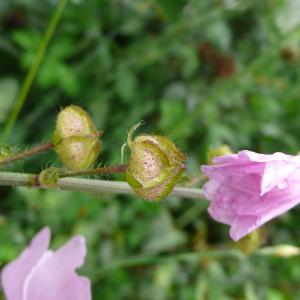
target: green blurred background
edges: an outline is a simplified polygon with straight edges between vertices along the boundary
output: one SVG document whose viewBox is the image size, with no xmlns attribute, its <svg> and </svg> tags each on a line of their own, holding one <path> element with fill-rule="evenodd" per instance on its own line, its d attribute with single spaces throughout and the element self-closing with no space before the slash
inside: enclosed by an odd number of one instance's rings
<svg viewBox="0 0 300 300">
<path fill-rule="evenodd" d="M 44 60 L 16 123 L 9 141 L 19 149 L 50 140 L 57 115 L 62 107 L 71 104 L 80 105 L 91 114 L 98 128 L 104 131 L 102 153 L 98 162 L 107 165 L 120 163 L 120 149 L 126 139 L 127 129 L 142 120 L 146 121 L 140 132 L 159 133 L 171 138 L 189 157 L 187 175 L 199 176 L 209 148 L 227 144 L 235 151 L 246 149 L 266 153 L 280 151 L 296 155 L 300 147 L 300 1 L 294 0 L 69 0 L 61 18 Z M 271 300 L 300 299 L 300 257 L 287 258 L 250 256 L 242 258 L 230 257 L 203 259 L 181 262 L 176 255 L 187 252 L 225 250 L 231 251 L 237 247 L 229 239 L 227 226 L 213 222 L 206 213 L 207 202 L 171 197 L 160 203 L 150 203 L 133 196 L 94 195 L 81 193 L 14 188 L 0 188 L 0 265 L 4 264 L 14 258 L 40 228 L 46 225 L 52 228 L 54 249 L 75 234 L 81 233 L 87 238 L 88 254 L 83 272 L 93 281 L 93 299 L 194 300 L 264 299 Z M 14 106 L 17 93 L 33 61 L 50 19 L 57 5 L 57 0 L 1 0 L 0 5 L 0 130 L 3 131 L 8 114 Z M 263 232 L 262 244 L 268 246 L 286 243 L 300 247 L 299 207 L 266 225 Z M 38 172 L 48 166 L 61 166 L 56 156 L 51 153 L 8 166 L 11 171 Z M 131 258 L 137 255 L 155 256 L 151 265 L 142 261 L 132 262 Z M 121 259 L 124 266 L 115 265 Z M 160 256 L 168 259 L 160 262 Z"/>
</svg>

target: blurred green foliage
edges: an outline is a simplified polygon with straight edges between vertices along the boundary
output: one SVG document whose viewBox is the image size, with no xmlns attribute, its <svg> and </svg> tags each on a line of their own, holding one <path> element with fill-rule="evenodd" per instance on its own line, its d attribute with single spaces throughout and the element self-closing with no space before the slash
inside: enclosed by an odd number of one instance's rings
<svg viewBox="0 0 300 300">
<path fill-rule="evenodd" d="M 279 151 L 296 154 L 300 147 L 300 36 L 299 1 L 295 0 L 86 0 L 69 0 L 51 44 L 10 139 L 10 143 L 20 148 L 51 139 L 56 115 L 60 108 L 73 103 L 81 106 L 91 113 L 99 129 L 104 130 L 103 149 L 99 162 L 107 164 L 120 163 L 120 149 L 126 138 L 128 128 L 142 120 L 147 121 L 142 131 L 159 133 L 169 137 L 188 155 L 188 175 L 200 176 L 199 166 L 206 161 L 207 149 L 227 143 L 233 150 L 250 149 L 258 152 L 269 153 Z M 68 192 L 0 188 L 0 263 L 3 264 L 14 258 L 40 228 L 47 225 L 52 229 L 54 246 L 60 245 L 72 235 L 79 233 L 86 237 L 88 248 L 87 263 L 82 272 L 90 277 L 93 283 L 93 299 L 194 300 L 256 299 L 283 300 L 300 298 L 300 264 L 298 258 L 268 258 L 264 257 L 209 259 L 188 263 L 180 263 L 176 259 L 149 265 L 138 264 L 130 267 L 108 267 L 118 260 L 142 254 L 169 256 L 183 252 L 235 248 L 228 236 L 228 228 L 211 220 L 206 214 L 206 201 L 171 198 L 159 203 L 150 203 L 129 196 L 95 195 Z M 57 4 L 57 0 L 0 0 L 0 126 L 3 130 L 9 112 L 13 107 L 17 92 L 33 60 L 50 18 Z M 266 225 L 264 241 L 266 245 L 288 243 L 299 246 L 299 208 Z M 10 170 L 37 172 L 49 165 L 61 166 L 55 155 L 52 153 L 9 166 Z"/>
</svg>

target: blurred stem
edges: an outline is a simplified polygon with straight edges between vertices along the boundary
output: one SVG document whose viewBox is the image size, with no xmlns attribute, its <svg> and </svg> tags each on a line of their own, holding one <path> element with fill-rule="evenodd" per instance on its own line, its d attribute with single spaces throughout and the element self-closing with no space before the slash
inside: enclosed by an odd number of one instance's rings
<svg viewBox="0 0 300 300">
<path fill-rule="evenodd" d="M 120 173 L 124 173 L 127 169 L 127 165 L 125 164 L 120 164 L 122 165 L 118 165 L 109 167 L 104 167 L 91 169 L 75 172 L 68 172 L 61 175 L 60 178 L 67 177 L 72 177 L 84 175 L 98 175 L 103 174 Z"/>
<path fill-rule="evenodd" d="M 118 259 L 109 263 L 105 266 L 104 266 L 99 270 L 99 274 L 101 274 L 115 268 L 143 266 L 145 265 L 158 264 L 175 261 L 180 262 L 192 262 L 197 263 L 201 259 L 211 259 L 236 258 L 241 259 L 246 256 L 238 250 L 234 249 L 226 249 L 222 250 L 214 250 L 194 252 L 190 252 L 168 255 L 139 255 L 127 258 L 122 259 Z"/>
<path fill-rule="evenodd" d="M 25 101 L 34 79 L 36 76 L 38 70 L 43 59 L 48 46 L 51 39 L 56 29 L 59 20 L 62 14 L 64 8 L 68 0 L 60 0 L 51 19 L 49 23 L 45 34 L 37 52 L 34 62 L 27 74 L 19 93 L 18 97 L 14 106 L 8 118 L 8 120 L 5 126 L 2 137 L 2 141 L 5 142 L 9 139 L 11 132 L 19 114 Z"/>
<path fill-rule="evenodd" d="M 58 188 L 64 190 L 84 192 L 93 193 L 102 193 L 125 194 L 134 194 L 132 189 L 126 182 L 122 181 L 115 181 L 101 180 L 91 179 L 75 178 L 67 177 L 58 179 L 57 184 Z M 18 186 L 37 187 L 35 185 L 36 179 L 38 175 L 34 174 L 27 174 L 11 172 L 0 172 L 0 186 Z M 178 186 L 176 186 L 170 196 L 177 196 L 187 198 L 200 200 L 204 198 L 202 189 L 194 188 L 189 188 Z"/>
<path fill-rule="evenodd" d="M 0 166 L 10 163 L 14 161 L 21 160 L 23 159 L 34 155 L 40 153 L 47 151 L 52 148 L 53 148 L 53 146 L 52 142 L 47 142 L 49 143 L 41 144 L 39 145 L 27 150 L 23 152 L 17 153 L 7 157 L 5 159 L 1 160 L 0 161 Z"/>
<path fill-rule="evenodd" d="M 299 256 L 300 252 L 299 248 L 291 245 L 274 245 L 276 246 L 265 247 L 257 249 L 250 254 L 246 254 L 237 249 L 226 249 L 210 250 L 195 252 L 189 252 L 176 254 L 166 255 L 139 255 L 121 259 L 117 259 L 103 266 L 99 271 L 98 276 L 108 271 L 116 268 L 133 267 L 148 265 L 158 264 L 170 262 L 192 262 L 196 264 L 199 260 L 212 259 L 225 259 L 232 258 L 241 260 L 249 256 L 262 257 L 281 257 L 282 259 L 286 259 L 290 257 Z M 283 248 L 293 248 L 293 252 L 290 252 L 289 256 L 287 252 L 284 256 Z M 296 248 L 298 251 L 297 253 Z"/>
</svg>

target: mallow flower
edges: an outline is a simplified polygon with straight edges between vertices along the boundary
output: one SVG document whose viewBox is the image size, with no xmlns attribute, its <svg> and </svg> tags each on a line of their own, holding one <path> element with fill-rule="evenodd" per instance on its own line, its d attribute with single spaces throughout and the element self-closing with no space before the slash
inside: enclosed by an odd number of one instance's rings
<svg viewBox="0 0 300 300">
<path fill-rule="evenodd" d="M 86 253 L 85 241 L 82 236 L 76 236 L 71 239 L 63 246 L 56 251 L 48 250 L 50 239 L 50 232 L 49 228 L 43 228 L 32 240 L 28 248 L 23 251 L 16 259 L 5 266 L 1 274 L 1 283 L 7 300 L 91 300 L 91 292 L 90 281 L 86 278 L 76 274 L 75 270 L 83 264 Z"/>
<path fill-rule="evenodd" d="M 292 156 L 281 153 L 275 153 L 271 155 L 260 154 L 250 151 L 245 150 L 235 154 L 230 154 L 214 158 L 213 165 L 207 166 L 202 166 L 202 171 L 209 177 L 209 181 L 204 185 L 204 195 L 210 202 L 208 211 L 212 218 L 222 223 L 230 225 L 230 237 L 236 241 L 243 237 L 270 220 L 286 212 L 300 202 L 300 156 Z"/>
</svg>

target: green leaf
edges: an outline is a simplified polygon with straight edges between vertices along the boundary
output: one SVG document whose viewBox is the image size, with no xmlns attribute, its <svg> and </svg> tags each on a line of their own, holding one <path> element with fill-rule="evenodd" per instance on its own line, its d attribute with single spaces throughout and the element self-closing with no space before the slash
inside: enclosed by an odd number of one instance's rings
<svg viewBox="0 0 300 300">
<path fill-rule="evenodd" d="M 4 79 L 0 79 L 0 122 L 1 122 L 5 121 L 8 113 L 12 107 L 17 96 L 19 86 L 17 82 L 14 78 L 2 78 Z"/>
<path fill-rule="evenodd" d="M 160 6 L 162 10 L 164 15 L 168 21 L 176 21 L 177 17 L 181 14 L 183 7 L 186 2 L 185 0 L 157 0 L 157 2 Z"/>
</svg>

